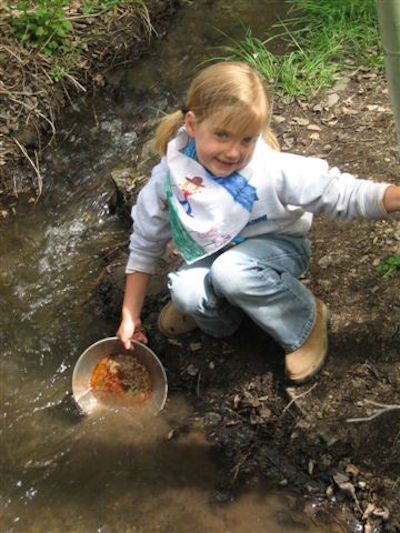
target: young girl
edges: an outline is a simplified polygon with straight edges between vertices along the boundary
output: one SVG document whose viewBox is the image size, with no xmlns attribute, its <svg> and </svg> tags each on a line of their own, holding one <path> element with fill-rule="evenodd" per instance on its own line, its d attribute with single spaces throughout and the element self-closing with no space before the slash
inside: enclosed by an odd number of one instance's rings
<svg viewBox="0 0 400 533">
<path fill-rule="evenodd" d="M 159 319 L 160 332 L 171 337 L 186 333 L 197 327 L 212 337 L 231 336 L 238 328 L 245 313 L 284 348 L 286 373 L 293 382 L 301 384 L 316 374 L 324 362 L 327 352 L 327 307 L 298 280 L 309 264 L 310 250 L 307 236 L 314 214 L 320 213 L 344 219 L 384 217 L 400 208 L 400 187 L 358 179 L 329 167 L 325 160 L 278 152 L 276 139 L 269 128 L 271 111 L 268 97 L 258 73 L 246 64 L 238 62 L 221 62 L 208 67 L 195 78 L 188 91 L 185 108 L 164 117 L 156 133 L 156 145 L 162 156 L 132 210 L 133 226 L 121 323 L 117 333 L 125 347 L 130 348 L 130 338 L 148 342 L 141 330 L 141 311 L 149 281 L 171 236 L 185 261 L 183 268 L 169 274 L 168 285 L 172 299 L 161 312 Z"/>
</svg>

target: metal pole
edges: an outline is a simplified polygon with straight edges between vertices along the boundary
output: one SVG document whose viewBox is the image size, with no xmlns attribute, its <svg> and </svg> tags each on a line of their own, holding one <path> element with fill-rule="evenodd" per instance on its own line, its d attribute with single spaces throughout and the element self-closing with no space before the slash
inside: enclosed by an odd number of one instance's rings
<svg viewBox="0 0 400 533">
<path fill-rule="evenodd" d="M 389 87 L 392 109 L 396 124 L 399 157 L 400 155 L 400 0 L 377 0 L 377 9 L 383 47 L 385 58 L 385 66 Z"/>
</svg>

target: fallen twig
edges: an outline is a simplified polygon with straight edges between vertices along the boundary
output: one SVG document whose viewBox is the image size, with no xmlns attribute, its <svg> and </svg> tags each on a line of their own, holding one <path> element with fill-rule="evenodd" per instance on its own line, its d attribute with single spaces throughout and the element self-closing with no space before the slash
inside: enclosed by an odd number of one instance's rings
<svg viewBox="0 0 400 533">
<path fill-rule="evenodd" d="M 201 375 L 201 371 L 199 371 L 198 376 L 196 388 L 197 398 L 200 398 L 200 383 Z"/>
<path fill-rule="evenodd" d="M 36 200 L 37 201 L 41 195 L 43 187 L 43 180 L 42 176 L 40 172 L 39 164 L 39 160 L 37 151 L 35 151 L 35 157 L 36 163 L 32 160 L 28 153 L 26 149 L 17 139 L 13 137 L 13 140 L 27 159 L 34 170 L 37 176 L 38 180 L 38 194 Z"/>
<path fill-rule="evenodd" d="M 233 474 L 231 482 L 232 486 L 235 482 L 239 474 L 242 467 L 246 462 L 247 460 L 252 454 L 255 446 L 254 447 L 254 443 L 247 452 L 247 453 L 243 454 L 241 458 L 240 459 L 231 470 L 232 474 Z"/>
<path fill-rule="evenodd" d="M 14 102 L 25 108 L 30 114 L 31 112 L 45 120 L 50 126 L 53 136 L 57 135 L 56 134 L 56 130 L 54 125 L 52 121 L 42 113 L 38 110 L 38 108 L 32 106 L 23 101 L 10 97 L 9 100 Z"/>
<path fill-rule="evenodd" d="M 302 397 L 306 396 L 308 394 L 316 387 L 317 383 L 314 383 L 309 389 L 296 396 L 290 400 L 283 410 L 281 416 L 283 416 L 287 410 L 291 407 L 292 404 Z"/>
<path fill-rule="evenodd" d="M 380 408 L 374 410 L 371 415 L 364 417 L 350 418 L 345 421 L 351 423 L 370 421 L 374 419 L 384 413 L 390 411 L 396 410 L 400 410 L 400 405 L 396 404 L 391 405 L 389 404 L 384 404 L 377 402 L 369 400 L 364 400 L 363 403 L 373 405 Z"/>
</svg>

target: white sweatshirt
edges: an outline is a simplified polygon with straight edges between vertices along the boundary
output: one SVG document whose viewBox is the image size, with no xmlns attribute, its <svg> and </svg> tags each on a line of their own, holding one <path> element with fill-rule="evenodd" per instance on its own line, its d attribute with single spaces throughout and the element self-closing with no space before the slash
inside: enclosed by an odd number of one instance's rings
<svg viewBox="0 0 400 533">
<path fill-rule="evenodd" d="M 383 206 L 383 197 L 388 183 L 378 183 L 356 178 L 348 173 L 341 173 L 336 167 L 330 168 L 325 160 L 312 157 L 307 157 L 273 150 L 260 139 L 254 152 L 251 164 L 257 168 L 255 179 L 250 182 L 256 186 L 258 200 L 254 203 L 249 222 L 240 233 L 239 237 L 247 238 L 267 234 L 283 234 L 295 236 L 306 235 L 311 226 L 313 214 L 324 214 L 332 218 L 347 220 L 358 218 L 382 218 L 388 215 Z M 137 271 L 153 274 L 171 236 L 165 184 L 168 171 L 166 158 L 162 158 L 161 162 L 153 168 L 151 178 L 139 193 L 136 205 L 132 208 L 133 230 L 130 240 L 130 254 L 125 273 Z"/>
</svg>

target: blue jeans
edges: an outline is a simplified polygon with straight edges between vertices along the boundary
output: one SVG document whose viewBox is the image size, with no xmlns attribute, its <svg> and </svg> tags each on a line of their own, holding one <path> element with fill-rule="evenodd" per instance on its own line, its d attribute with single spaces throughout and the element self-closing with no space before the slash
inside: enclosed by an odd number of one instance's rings
<svg viewBox="0 0 400 533">
<path fill-rule="evenodd" d="M 306 238 L 281 235 L 265 235 L 251 238 L 235 246 L 216 253 L 191 265 L 185 265 L 177 271 L 169 274 L 168 281 L 172 301 L 182 311 L 193 316 L 200 329 L 211 336 L 218 337 L 229 336 L 237 330 L 245 313 L 261 328 L 269 334 L 288 352 L 293 351 L 302 345 L 307 338 L 313 326 L 315 315 L 315 300 L 313 295 L 298 279 L 308 266 L 310 258 L 309 242 Z"/>
</svg>

